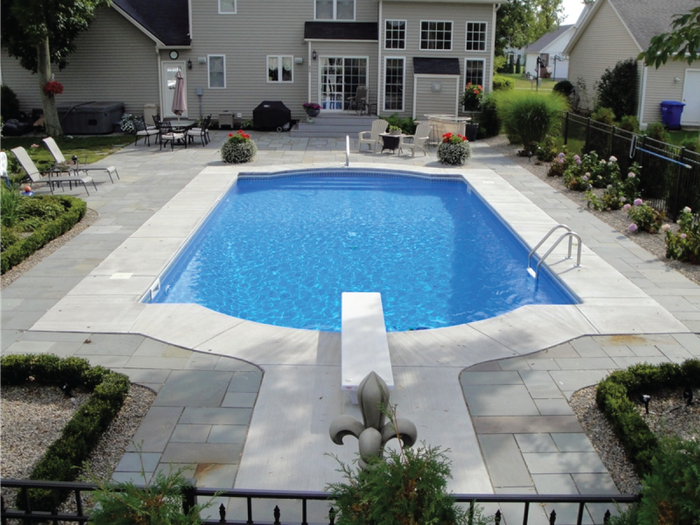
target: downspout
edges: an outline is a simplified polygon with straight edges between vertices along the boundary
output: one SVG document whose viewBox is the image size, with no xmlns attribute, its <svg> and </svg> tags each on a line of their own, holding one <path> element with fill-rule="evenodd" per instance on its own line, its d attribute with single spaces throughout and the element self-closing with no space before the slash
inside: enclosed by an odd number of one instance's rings
<svg viewBox="0 0 700 525">
<path fill-rule="evenodd" d="M 162 71 L 162 67 L 160 51 L 157 43 L 154 47 L 157 59 L 158 79 L 158 101 L 159 99 L 158 108 L 158 114 L 162 120 L 163 118 L 163 92 Z"/>
<path fill-rule="evenodd" d="M 638 113 L 637 117 L 639 122 L 642 129 L 646 129 L 646 123 L 643 122 L 642 119 L 644 112 L 645 100 L 647 83 L 647 79 L 648 67 L 644 67 L 642 77 L 640 82 L 641 84 L 638 91 L 639 100 L 638 107 Z"/>
</svg>

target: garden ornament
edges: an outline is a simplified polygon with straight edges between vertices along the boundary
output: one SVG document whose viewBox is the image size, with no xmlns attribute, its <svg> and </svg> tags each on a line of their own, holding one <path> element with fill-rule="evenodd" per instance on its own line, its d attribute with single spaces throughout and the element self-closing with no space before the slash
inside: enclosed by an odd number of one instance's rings
<svg viewBox="0 0 700 525">
<path fill-rule="evenodd" d="M 387 386 L 383 379 L 373 371 L 363 379 L 358 388 L 357 394 L 358 402 L 362 413 L 363 423 L 348 415 L 342 415 L 335 418 L 332 422 L 330 428 L 330 437 L 335 444 L 342 445 L 344 436 L 351 435 L 358 439 L 359 445 L 359 466 L 364 469 L 366 465 L 365 459 L 373 457 L 382 458 L 384 446 L 392 438 L 399 438 L 403 447 L 410 447 L 417 441 L 417 430 L 415 425 L 412 421 L 401 418 L 387 421 L 387 415 L 386 411 L 389 407 L 390 394 Z"/>
</svg>

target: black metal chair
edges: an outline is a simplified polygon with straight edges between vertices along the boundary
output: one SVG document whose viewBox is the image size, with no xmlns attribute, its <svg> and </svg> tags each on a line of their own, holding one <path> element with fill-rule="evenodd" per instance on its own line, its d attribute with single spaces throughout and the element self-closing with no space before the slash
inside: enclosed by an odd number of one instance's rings
<svg viewBox="0 0 700 525">
<path fill-rule="evenodd" d="M 208 129 L 210 125 L 211 121 L 211 115 L 208 115 L 203 121 L 201 127 L 195 127 L 187 130 L 187 138 L 190 143 L 192 143 L 196 137 L 199 137 L 202 143 L 202 146 L 206 146 L 210 141 L 209 133 Z"/>
</svg>

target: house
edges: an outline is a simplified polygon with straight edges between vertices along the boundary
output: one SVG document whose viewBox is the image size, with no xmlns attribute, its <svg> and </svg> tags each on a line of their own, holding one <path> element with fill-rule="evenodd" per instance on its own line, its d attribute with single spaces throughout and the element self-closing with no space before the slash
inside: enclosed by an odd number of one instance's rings
<svg viewBox="0 0 700 525">
<path fill-rule="evenodd" d="M 342 113 L 359 86 L 368 86 L 370 103 L 377 113 L 422 118 L 426 113 L 457 114 L 465 83 L 482 84 L 490 92 L 493 63 L 494 32 L 497 0 L 115 0 L 110 7 L 100 9 L 93 24 L 75 40 L 77 51 L 69 57 L 69 65 L 62 71 L 54 70 L 55 76 L 65 87 L 57 102 L 59 106 L 71 106 L 97 100 L 123 101 L 126 112 L 140 114 L 157 104 L 163 117 L 173 117 L 171 109 L 176 74 L 179 70 L 186 79 L 188 112 L 184 117 L 194 118 L 211 113 L 214 119 L 225 110 L 242 119 L 251 119 L 254 108 L 265 100 L 281 100 L 292 112 L 292 118 L 304 117 L 303 102 L 318 102 L 327 111 Z M 23 112 L 41 107 L 36 78 L 2 50 L 2 79 L 18 96 Z"/>
<path fill-rule="evenodd" d="M 670 31 L 673 14 L 685 14 L 698 5 L 697 0 L 597 0 L 588 13 L 564 50 L 564 54 L 569 56 L 569 80 L 575 85 L 583 85 L 586 89 L 578 89 L 583 107 L 592 108 L 595 100 L 595 86 L 607 68 L 611 69 L 620 61 L 636 57 L 648 48 L 652 37 Z M 639 94 L 638 119 L 644 125 L 661 119 L 660 105 L 661 101 L 680 101 L 686 104 L 681 117 L 681 124 L 687 126 L 700 126 L 700 65 L 696 62 L 690 65 L 682 61 L 670 61 L 658 69 L 647 67 L 640 61 L 638 90 Z"/>
<path fill-rule="evenodd" d="M 552 78 L 556 80 L 568 79 L 568 58 L 564 53 L 564 49 L 571 39 L 575 31 L 575 27 L 572 23 L 571 25 L 562 25 L 557 29 L 544 35 L 539 39 L 525 49 L 525 56 L 526 64 L 525 71 L 534 77 L 545 78 Z M 537 58 L 541 58 L 539 75 L 537 69 Z"/>
</svg>

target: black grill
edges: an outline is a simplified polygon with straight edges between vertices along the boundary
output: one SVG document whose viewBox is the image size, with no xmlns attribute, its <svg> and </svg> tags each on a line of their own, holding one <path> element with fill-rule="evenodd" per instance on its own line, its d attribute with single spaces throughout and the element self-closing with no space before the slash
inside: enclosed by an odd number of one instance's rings
<svg viewBox="0 0 700 525">
<path fill-rule="evenodd" d="M 291 110 L 285 106 L 283 102 L 279 101 L 262 101 L 253 111 L 253 122 L 255 130 L 268 131 L 275 130 L 282 131 L 286 131 L 290 129 L 291 125 Z"/>
</svg>

